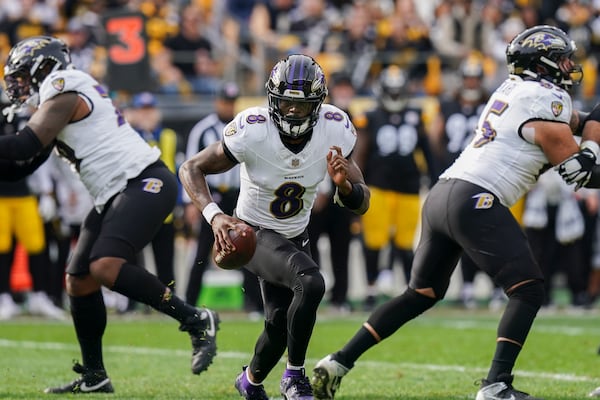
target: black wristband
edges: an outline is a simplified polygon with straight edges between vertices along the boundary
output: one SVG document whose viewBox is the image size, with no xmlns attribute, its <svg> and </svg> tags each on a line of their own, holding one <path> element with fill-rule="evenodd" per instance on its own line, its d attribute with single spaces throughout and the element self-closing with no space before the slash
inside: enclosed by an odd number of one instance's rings
<svg viewBox="0 0 600 400">
<path fill-rule="evenodd" d="M 25 161 L 30 159 L 37 155 L 43 147 L 41 142 L 30 127 L 26 125 L 25 127 L 21 129 L 17 135 L 7 135 L 0 137 L 0 158 L 18 161 Z"/>
<path fill-rule="evenodd" d="M 364 191 L 361 184 L 353 184 L 351 181 L 352 189 L 348 195 L 344 195 L 338 191 L 338 196 L 340 201 L 348 208 L 353 210 L 357 209 L 362 205 L 364 198 Z"/>
</svg>

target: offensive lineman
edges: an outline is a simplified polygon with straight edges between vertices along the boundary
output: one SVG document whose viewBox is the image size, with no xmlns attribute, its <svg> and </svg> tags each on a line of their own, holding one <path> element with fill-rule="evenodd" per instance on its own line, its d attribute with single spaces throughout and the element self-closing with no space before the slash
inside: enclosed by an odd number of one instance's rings
<svg viewBox="0 0 600 400">
<path fill-rule="evenodd" d="M 8 115 L 25 103 L 38 107 L 18 135 L 0 137 L 0 179 L 15 180 L 30 173 L 46 159 L 53 148 L 75 168 L 94 201 L 94 206 L 83 223 L 80 236 L 67 269 L 66 285 L 74 325 L 81 351 L 82 364 L 75 363 L 73 370 L 82 376 L 63 386 L 47 388 L 45 393 L 110 393 L 114 390 L 103 363 L 102 338 L 108 320 L 100 286 L 105 286 L 137 301 L 147 304 L 179 321 L 181 331 L 188 331 L 192 341 L 192 372 L 198 374 L 208 367 L 216 353 L 216 332 L 219 320 L 216 313 L 207 309 L 197 309 L 178 298 L 155 276 L 135 264 L 136 256 L 151 240 L 175 205 L 177 190 L 177 179 L 159 159 L 161 151 L 148 145 L 128 123 L 114 106 L 105 89 L 88 74 L 73 68 L 68 47 L 61 40 L 51 37 L 39 36 L 26 39 L 16 44 L 9 53 L 4 72 L 7 94 L 12 103 Z"/>
<path fill-rule="evenodd" d="M 482 381 L 475 400 L 541 400 L 514 388 L 512 370 L 544 298 L 543 275 L 534 258 L 525 235 L 509 209 L 536 181 L 540 173 L 554 164 L 566 183 L 575 183 L 577 188 L 583 186 L 600 187 L 600 167 L 594 167 L 600 148 L 598 144 L 600 133 L 587 128 L 600 120 L 600 107 L 590 114 L 591 124 L 584 123 L 582 145 L 578 146 L 571 127 L 572 104 L 568 89 L 582 80 L 581 69 L 571 58 L 576 49 L 575 43 L 561 29 L 544 25 L 525 30 L 513 39 L 506 50 L 510 76 L 492 95 L 480 117 L 475 137 L 452 166 L 445 171 L 432 189 L 424 205 L 421 238 L 416 251 L 410 285 L 404 293 L 379 307 L 342 349 L 317 362 L 312 380 L 316 399 L 333 399 L 341 380 L 363 353 L 430 308 L 445 295 L 453 271 L 463 251 L 504 290 L 509 299 L 497 329 L 496 348 L 487 377 Z"/>
<path fill-rule="evenodd" d="M 180 170 L 180 178 L 190 197 L 212 227 L 219 250 L 230 251 L 232 247 L 227 233 L 239 220 L 223 213 L 212 199 L 204 175 L 223 172 L 241 163 L 241 186 L 235 216 L 254 227 L 257 232 L 257 245 L 255 255 L 246 268 L 259 276 L 264 301 L 265 325 L 255 347 L 255 353 L 250 363 L 236 379 L 235 386 L 243 398 L 254 400 L 268 399 L 262 383 L 287 349 L 288 353 L 287 367 L 281 380 L 280 392 L 288 400 L 313 400 L 311 384 L 304 373 L 305 356 L 316 318 L 316 311 L 326 289 L 318 265 L 311 259 L 307 228 L 318 185 L 328 173 L 337 188 L 339 202 L 357 214 L 363 214 L 369 206 L 369 193 L 360 170 L 350 156 L 356 140 L 355 130 L 346 113 L 332 105 L 322 104 L 327 94 L 325 78 L 320 66 L 310 57 L 296 54 L 279 61 L 274 67 L 266 85 L 269 107 L 253 107 L 241 112 L 224 130 L 223 141 L 212 144 L 184 163 Z"/>
</svg>

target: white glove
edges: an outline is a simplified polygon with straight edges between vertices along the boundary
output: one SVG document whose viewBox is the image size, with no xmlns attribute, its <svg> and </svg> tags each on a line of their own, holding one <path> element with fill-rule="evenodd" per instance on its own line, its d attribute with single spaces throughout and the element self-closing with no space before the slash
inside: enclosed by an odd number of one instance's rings
<svg viewBox="0 0 600 400">
<path fill-rule="evenodd" d="M 57 214 L 57 207 L 56 202 L 53 196 L 48 194 L 44 194 L 40 196 L 38 203 L 38 211 L 44 222 L 48 222 L 55 218 Z"/>
<path fill-rule="evenodd" d="M 590 141 L 584 141 L 581 146 L 581 150 L 570 157 L 557 166 L 555 168 L 567 184 L 575 183 L 576 185 L 574 190 L 576 191 L 587 184 L 591 177 L 592 169 L 596 163 L 596 160 L 600 147 L 597 143 Z"/>
</svg>

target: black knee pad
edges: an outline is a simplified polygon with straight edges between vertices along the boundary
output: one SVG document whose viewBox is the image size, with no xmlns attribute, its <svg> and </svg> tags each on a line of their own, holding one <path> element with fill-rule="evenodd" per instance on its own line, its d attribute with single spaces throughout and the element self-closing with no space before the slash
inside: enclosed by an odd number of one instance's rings
<svg viewBox="0 0 600 400">
<path fill-rule="evenodd" d="M 318 269 L 308 269 L 310 270 L 303 271 L 298 274 L 296 283 L 295 288 L 297 287 L 302 290 L 305 296 L 314 300 L 315 301 L 320 302 L 324 295 L 325 291 L 325 282 L 323 277 Z"/>
<path fill-rule="evenodd" d="M 534 306 L 539 307 L 543 304 L 545 295 L 544 287 L 542 282 L 538 280 L 535 280 L 521 285 L 510 291 L 507 295 L 510 299 L 518 299 L 526 303 L 528 303 Z"/>
</svg>

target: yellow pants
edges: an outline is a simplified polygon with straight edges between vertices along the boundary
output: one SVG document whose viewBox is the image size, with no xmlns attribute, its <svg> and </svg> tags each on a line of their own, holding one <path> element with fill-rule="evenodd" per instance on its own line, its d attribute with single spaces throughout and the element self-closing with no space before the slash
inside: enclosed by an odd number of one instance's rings
<svg viewBox="0 0 600 400">
<path fill-rule="evenodd" d="M 11 246 L 13 242 L 13 236 L 22 245 L 29 254 L 36 254 L 42 252 L 45 247 L 45 240 L 43 222 L 38 212 L 38 204 L 37 199 L 33 196 L 26 197 L 0 197 L 0 253 L 7 253 L 11 250 Z"/>
<path fill-rule="evenodd" d="M 421 208 L 420 196 L 417 194 L 407 194 L 370 187 L 371 196 L 369 209 L 362 217 L 362 222 L 363 236 L 366 247 L 373 250 L 381 249 L 387 245 L 392 237 L 395 246 L 401 249 L 412 249 L 419 221 Z"/>
</svg>

